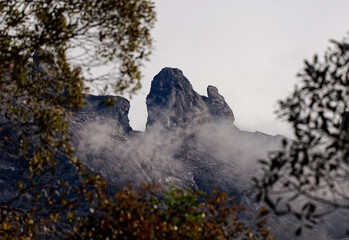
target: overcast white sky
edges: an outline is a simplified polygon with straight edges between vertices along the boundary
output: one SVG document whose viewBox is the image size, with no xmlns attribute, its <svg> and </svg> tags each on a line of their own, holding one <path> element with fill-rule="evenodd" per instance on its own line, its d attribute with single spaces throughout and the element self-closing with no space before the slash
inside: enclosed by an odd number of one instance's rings
<svg viewBox="0 0 349 240">
<path fill-rule="evenodd" d="M 277 100 L 286 96 L 292 89 L 297 80 L 295 75 L 302 68 L 304 59 L 312 57 L 314 53 L 322 54 L 329 45 L 329 39 L 341 40 L 349 32 L 349 0 L 343 0 L 210 0 L 155 0 L 158 19 L 153 33 L 155 49 L 150 62 L 146 63 L 144 70 L 143 87 L 131 101 L 130 122 L 133 129 L 144 130 L 147 116 L 145 99 L 150 89 L 150 84 L 154 76 L 164 67 L 175 67 L 181 69 L 199 94 L 206 95 L 206 89 L 208 85 L 216 86 L 232 109 L 236 119 L 236 125 L 241 129 L 251 131 L 259 131 L 271 134 L 284 134 L 290 136 L 290 130 L 287 125 L 276 118 L 274 112 Z"/>
</svg>

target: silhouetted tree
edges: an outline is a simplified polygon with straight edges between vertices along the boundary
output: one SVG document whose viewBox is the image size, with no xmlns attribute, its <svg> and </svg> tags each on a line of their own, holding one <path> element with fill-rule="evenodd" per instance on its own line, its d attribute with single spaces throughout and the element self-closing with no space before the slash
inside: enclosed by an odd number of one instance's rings
<svg viewBox="0 0 349 240">
<path fill-rule="evenodd" d="M 257 199 L 262 200 L 278 213 L 283 214 L 289 213 L 302 220 L 305 226 L 311 227 L 324 217 L 337 211 L 344 211 L 347 217 L 345 221 L 349 221 L 349 147 L 348 116 L 349 96 L 349 39 L 345 37 L 344 41 L 331 41 L 333 45 L 325 53 L 321 60 L 316 54 L 312 61 L 305 61 L 304 69 L 298 74 L 300 81 L 290 96 L 280 102 L 278 112 L 279 116 L 285 119 L 293 126 L 294 140 L 284 140 L 282 150 L 270 154 L 269 160 L 260 160 L 264 174 L 260 179 L 255 179 L 255 184 L 259 191 Z M 301 233 L 301 227 L 296 233 Z"/>
</svg>

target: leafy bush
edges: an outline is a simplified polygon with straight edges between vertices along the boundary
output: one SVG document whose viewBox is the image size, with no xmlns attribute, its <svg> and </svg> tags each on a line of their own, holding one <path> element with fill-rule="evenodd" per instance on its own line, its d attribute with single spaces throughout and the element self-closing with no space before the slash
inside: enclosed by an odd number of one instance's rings
<svg viewBox="0 0 349 240">
<path fill-rule="evenodd" d="M 225 193 L 215 190 L 209 195 L 199 191 L 186 190 L 175 188 L 165 191 L 158 187 L 148 185 L 144 185 L 136 190 L 129 186 L 116 193 L 115 198 L 106 198 L 102 197 L 86 217 L 82 218 L 74 229 L 74 239 L 247 239 L 272 239 L 272 236 L 266 226 L 266 220 L 268 212 L 265 208 L 261 208 L 256 224 L 252 227 L 240 219 L 240 215 L 244 211 L 244 207 L 238 204 Z"/>
</svg>

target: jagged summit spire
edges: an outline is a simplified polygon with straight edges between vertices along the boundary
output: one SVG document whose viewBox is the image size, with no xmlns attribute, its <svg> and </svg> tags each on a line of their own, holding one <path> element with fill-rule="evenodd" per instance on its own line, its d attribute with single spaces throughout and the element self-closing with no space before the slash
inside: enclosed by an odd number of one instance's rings
<svg viewBox="0 0 349 240">
<path fill-rule="evenodd" d="M 182 71 L 176 68 L 165 67 L 153 79 L 150 92 L 147 97 L 147 105 L 148 115 L 147 128 L 157 124 L 170 129 L 173 129 L 177 127 L 186 127 L 195 124 L 199 124 L 223 118 L 234 121 L 234 117 L 232 111 L 218 92 L 217 88 L 210 86 L 208 88 L 208 97 L 201 96 L 193 89 L 191 84 Z"/>
<path fill-rule="evenodd" d="M 180 90 L 185 89 L 192 89 L 192 87 L 188 79 L 186 78 L 181 70 L 177 68 L 173 68 L 167 67 L 161 70 L 154 78 L 151 85 L 151 89 L 150 93 L 155 92 L 163 96 L 168 94 L 171 92 L 172 88 L 175 88 Z"/>
<path fill-rule="evenodd" d="M 159 76 L 164 76 L 164 75 L 169 77 L 172 80 L 176 80 L 175 76 L 179 77 L 183 77 L 185 78 L 183 73 L 180 69 L 176 68 L 169 67 L 165 67 L 156 75 Z"/>
<path fill-rule="evenodd" d="M 148 114 L 147 128 L 156 124 L 159 124 L 164 127 L 171 129 L 178 127 L 185 127 L 194 123 L 201 123 L 212 120 L 211 116 L 208 113 L 208 109 L 198 93 L 194 91 L 188 79 L 184 76 L 182 71 L 176 68 L 164 68 L 154 78 L 151 85 L 151 90 L 146 99 Z"/>
<path fill-rule="evenodd" d="M 233 112 L 229 106 L 226 102 L 224 98 L 221 94 L 219 94 L 217 87 L 209 85 L 207 88 L 207 97 L 204 96 L 202 97 L 210 111 L 211 115 L 214 119 L 214 120 L 218 120 L 222 119 L 234 121 L 235 120 Z"/>
</svg>

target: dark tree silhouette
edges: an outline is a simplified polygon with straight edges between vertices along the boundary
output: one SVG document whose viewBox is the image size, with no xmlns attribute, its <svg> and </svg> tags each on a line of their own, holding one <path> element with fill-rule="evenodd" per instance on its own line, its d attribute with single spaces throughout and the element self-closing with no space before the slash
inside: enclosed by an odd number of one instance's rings
<svg viewBox="0 0 349 240">
<path fill-rule="evenodd" d="M 278 112 L 279 116 L 285 119 L 293 126 L 294 140 L 284 140 L 282 150 L 270 154 L 269 160 L 261 160 L 263 172 L 263 176 L 259 179 L 255 179 L 255 184 L 258 190 L 257 199 L 262 200 L 278 213 L 283 214 L 289 213 L 302 220 L 305 226 L 311 227 L 324 217 L 339 211 L 344 211 L 347 217 L 345 221 L 349 221 L 349 143 L 348 122 L 349 92 L 349 39 L 345 37 L 344 41 L 331 41 L 332 45 L 325 53 L 321 60 L 316 54 L 312 61 L 305 61 L 304 69 L 298 74 L 300 81 L 290 96 L 280 102 Z M 296 232 L 300 233 L 301 229 Z"/>
</svg>

